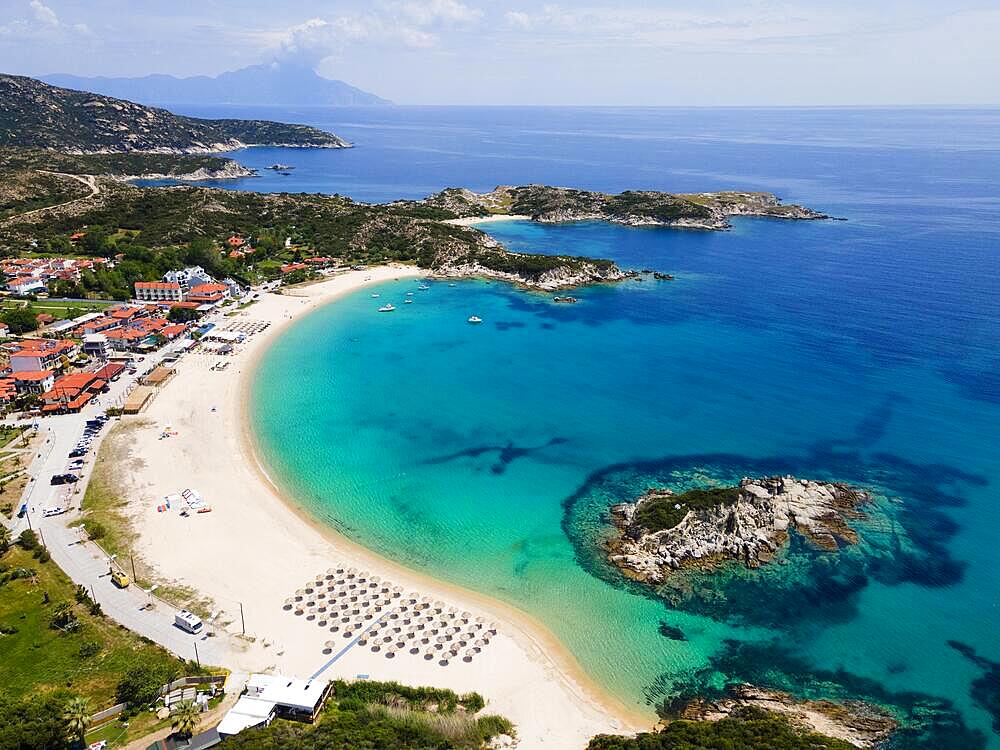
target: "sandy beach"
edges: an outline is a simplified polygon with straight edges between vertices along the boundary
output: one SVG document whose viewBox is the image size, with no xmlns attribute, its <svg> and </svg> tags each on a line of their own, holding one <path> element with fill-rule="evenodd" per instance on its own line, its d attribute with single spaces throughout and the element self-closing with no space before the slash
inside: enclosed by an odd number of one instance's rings
<svg viewBox="0 0 1000 750">
<path fill-rule="evenodd" d="M 237 347 L 236 353 L 225 357 L 196 350 L 177 364 L 177 372 L 142 414 L 125 418 L 131 459 L 122 475 L 129 491 L 129 515 L 138 534 L 137 547 L 144 561 L 153 566 L 161 577 L 193 588 L 210 599 L 231 633 L 240 633 L 240 604 L 246 618 L 247 639 L 235 638 L 231 668 L 243 671 L 270 669 L 302 677 L 310 677 L 353 640 L 318 624 L 325 619 L 286 609 L 286 599 L 328 570 L 356 568 L 402 589 L 401 602 L 412 592 L 476 618 L 497 624 L 497 632 L 469 662 L 454 657 L 446 664 L 402 651 L 393 658 L 359 643 L 338 658 L 321 676 L 328 679 L 360 676 L 479 692 L 487 699 L 488 711 L 504 714 L 517 725 L 521 748 L 582 748 L 594 733 L 625 733 L 647 728 L 649 722 L 603 693 L 581 672 L 568 652 L 532 619 L 495 600 L 426 577 L 379 557 L 310 520 L 274 486 L 256 459 L 246 416 L 249 383 L 258 358 L 286 325 L 336 298 L 369 284 L 422 274 L 408 267 L 383 267 L 351 272 L 279 295 L 269 294 L 234 317 L 217 319 L 219 325 L 268 322 L 272 325 Z M 167 512 L 156 511 L 166 496 L 195 488 L 213 511 L 181 517 L 178 502 Z M 230 362 L 223 372 L 210 369 L 221 360 Z"/>
<path fill-rule="evenodd" d="M 510 221 L 530 221 L 532 217 L 528 215 L 506 214 L 496 214 L 484 217 L 470 217 L 445 220 L 443 223 L 459 226 L 470 226 L 482 224 L 498 223 Z"/>
</svg>

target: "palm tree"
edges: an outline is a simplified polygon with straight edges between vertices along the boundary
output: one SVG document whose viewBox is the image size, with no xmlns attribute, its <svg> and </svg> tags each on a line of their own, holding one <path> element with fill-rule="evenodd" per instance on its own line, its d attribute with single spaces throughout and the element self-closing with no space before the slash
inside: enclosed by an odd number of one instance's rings
<svg viewBox="0 0 1000 750">
<path fill-rule="evenodd" d="M 184 737 L 190 737 L 193 733 L 198 723 L 199 719 L 200 710 L 194 702 L 190 701 L 184 701 L 176 705 L 172 711 L 171 718 L 171 725 L 177 735 Z"/>
<path fill-rule="evenodd" d="M 2 523 L 0 523 L 0 555 L 4 554 L 9 549 L 11 541 L 11 531 Z"/>
<path fill-rule="evenodd" d="M 69 700 L 63 712 L 63 718 L 67 725 L 67 729 L 73 739 L 78 740 L 81 745 L 85 743 L 85 734 L 90 718 L 87 701 L 83 698 L 78 696 Z"/>
</svg>

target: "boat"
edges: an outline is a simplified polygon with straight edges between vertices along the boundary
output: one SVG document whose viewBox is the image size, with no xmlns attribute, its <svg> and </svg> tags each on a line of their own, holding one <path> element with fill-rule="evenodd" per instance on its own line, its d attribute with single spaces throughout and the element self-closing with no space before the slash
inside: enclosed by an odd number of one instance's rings
<svg viewBox="0 0 1000 750">
<path fill-rule="evenodd" d="M 412 304 L 414 300 L 410 299 L 406 299 L 404 302 L 404 304 Z"/>
<path fill-rule="evenodd" d="M 477 316 L 473 315 L 468 318 L 468 322 L 471 324 L 478 324 L 483 322 L 482 319 Z"/>
<path fill-rule="evenodd" d="M 387 304 L 378 308 L 378 312 L 390 312 L 395 310 L 395 307 L 391 304 Z"/>
<path fill-rule="evenodd" d="M 372 293 L 371 296 L 373 298 L 379 298 L 381 294 L 377 293 Z"/>
<path fill-rule="evenodd" d="M 414 293 L 412 292 L 408 292 L 407 291 L 406 296 L 413 296 Z"/>
<path fill-rule="evenodd" d="M 568 303 L 570 304 L 578 302 L 577 298 L 570 296 L 555 296 L 552 300 L 556 303 Z"/>
<path fill-rule="evenodd" d="M 429 285 L 425 284 L 421 284 L 417 286 L 419 290 L 428 290 L 430 289 Z"/>
<path fill-rule="evenodd" d="M 454 283 L 449 283 L 449 287 L 455 287 L 458 286 Z"/>
</svg>

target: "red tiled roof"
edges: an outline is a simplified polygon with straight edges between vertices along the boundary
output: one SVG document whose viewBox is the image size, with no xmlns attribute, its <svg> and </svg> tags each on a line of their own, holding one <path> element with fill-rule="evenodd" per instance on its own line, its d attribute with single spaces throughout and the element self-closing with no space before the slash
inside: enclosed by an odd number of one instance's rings
<svg viewBox="0 0 1000 750">
<path fill-rule="evenodd" d="M 26 382 L 40 382 L 53 375 L 53 371 L 46 369 L 46 370 L 18 372 L 13 375 L 14 380 Z"/>
<path fill-rule="evenodd" d="M 194 294 L 207 294 L 215 292 L 225 292 L 228 288 L 226 285 L 217 283 L 203 283 L 195 286 L 191 288 L 190 292 Z"/>
<path fill-rule="evenodd" d="M 108 363 L 102 367 L 93 371 L 95 376 L 106 381 L 115 379 L 117 377 L 126 369 L 124 364 L 118 363 Z"/>
</svg>

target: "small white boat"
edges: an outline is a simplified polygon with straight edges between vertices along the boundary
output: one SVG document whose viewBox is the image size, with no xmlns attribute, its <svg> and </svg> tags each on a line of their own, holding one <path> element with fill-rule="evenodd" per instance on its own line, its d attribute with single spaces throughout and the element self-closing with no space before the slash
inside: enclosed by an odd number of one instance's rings
<svg viewBox="0 0 1000 750">
<path fill-rule="evenodd" d="M 468 323 L 473 324 L 479 324 L 483 322 L 482 319 L 477 316 L 473 315 L 468 318 Z"/>
<path fill-rule="evenodd" d="M 372 293 L 371 296 L 373 298 L 379 298 L 381 294 L 377 293 Z"/>
<path fill-rule="evenodd" d="M 455 287 L 458 286 L 454 283 L 449 283 L 449 287 Z"/>
<path fill-rule="evenodd" d="M 404 304 L 412 304 L 414 300 L 410 299 L 406 299 L 404 302 Z"/>
<path fill-rule="evenodd" d="M 406 293 L 406 296 L 413 296 L 414 293 L 411 291 Z"/>
<path fill-rule="evenodd" d="M 391 304 L 387 304 L 378 308 L 378 312 L 390 312 L 395 310 L 395 307 Z"/>
<path fill-rule="evenodd" d="M 428 290 L 431 288 L 426 284 L 421 284 L 417 286 L 419 290 Z"/>
</svg>

